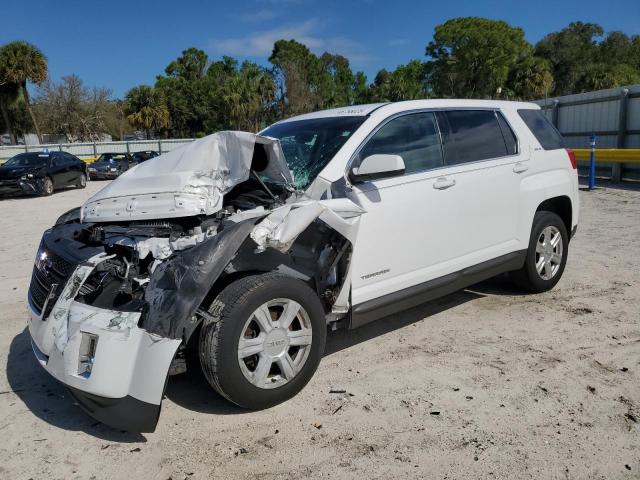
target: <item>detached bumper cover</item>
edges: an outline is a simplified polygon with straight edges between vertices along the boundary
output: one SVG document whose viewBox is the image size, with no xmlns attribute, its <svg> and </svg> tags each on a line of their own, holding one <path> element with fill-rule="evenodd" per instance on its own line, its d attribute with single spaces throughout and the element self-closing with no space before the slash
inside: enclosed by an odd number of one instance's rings
<svg viewBox="0 0 640 480">
<path fill-rule="evenodd" d="M 51 375 L 69 388 L 73 396 L 88 413 L 98 420 L 113 427 L 133 431 L 153 431 L 158 418 L 169 367 L 181 340 L 169 339 L 150 333 L 138 327 L 139 313 L 131 312 L 120 312 L 97 308 L 74 301 L 75 294 L 95 265 L 84 264 L 78 267 L 59 296 L 48 318 L 42 318 L 35 307 L 29 301 L 29 327 L 34 353 L 39 362 Z M 96 341 L 89 372 L 84 371 L 81 364 L 84 353 L 83 341 L 88 335 Z"/>
<path fill-rule="evenodd" d="M 114 428 L 130 431 L 139 432 L 154 432 L 160 415 L 161 406 L 141 401 L 131 396 L 116 399 L 97 396 L 71 387 L 67 387 L 68 391 L 81 407 L 86 412 L 94 418 L 99 421 Z"/>
</svg>

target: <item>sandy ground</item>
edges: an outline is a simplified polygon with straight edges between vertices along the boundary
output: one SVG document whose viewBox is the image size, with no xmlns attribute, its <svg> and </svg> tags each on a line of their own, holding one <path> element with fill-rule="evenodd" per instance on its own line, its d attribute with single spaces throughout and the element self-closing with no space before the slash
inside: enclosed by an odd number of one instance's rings
<svg viewBox="0 0 640 480">
<path fill-rule="evenodd" d="M 49 198 L 0 200 L 0 426 L 0 479 L 87 479 L 320 478 L 572 478 L 640 478 L 640 191 L 606 188 L 590 193 L 581 191 L 582 217 L 563 279 L 552 292 L 535 296 L 522 296 L 499 278 L 357 330 L 330 334 L 326 356 L 313 380 L 298 397 L 265 412 L 248 412 L 235 408 L 216 395 L 197 374 L 170 378 L 157 432 L 143 435 L 117 431 L 98 424 L 76 407 L 63 388 L 43 371 L 32 356 L 25 327 L 25 297 L 39 234 L 63 212 L 80 203 L 103 184 L 91 181 L 86 190 L 60 192 Z"/>
</svg>

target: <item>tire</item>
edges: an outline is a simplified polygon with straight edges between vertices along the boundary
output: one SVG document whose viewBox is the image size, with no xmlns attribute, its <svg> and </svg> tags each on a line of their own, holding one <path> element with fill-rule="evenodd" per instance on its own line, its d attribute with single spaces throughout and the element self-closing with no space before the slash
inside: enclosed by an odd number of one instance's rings
<svg viewBox="0 0 640 480">
<path fill-rule="evenodd" d="M 292 398 L 306 385 L 315 372 L 324 352 L 326 337 L 326 324 L 324 310 L 315 292 L 301 281 L 278 273 L 269 273 L 243 278 L 231 283 L 217 296 L 208 309 L 210 316 L 203 321 L 199 341 L 199 354 L 202 370 L 209 383 L 219 394 L 241 407 L 249 409 L 265 409 Z M 301 307 L 288 328 L 281 328 L 280 322 L 286 323 L 285 312 L 296 312 L 297 306 Z M 240 358 L 240 340 L 247 348 L 244 359 Z M 264 311 L 266 304 L 268 317 L 253 315 Z M 249 348 L 258 349 L 259 353 L 247 354 Z M 261 325 L 266 323 L 273 329 L 269 332 Z M 280 306 L 281 301 L 289 302 Z"/>
<path fill-rule="evenodd" d="M 538 293 L 550 290 L 558 283 L 564 271 L 567 259 L 569 240 L 565 224 L 561 218 L 555 213 L 546 211 L 538 211 L 534 217 L 525 263 L 522 269 L 510 274 L 516 285 L 529 292 Z M 551 257 L 551 264 L 543 260 Z M 557 238 L 559 243 L 555 246 L 553 245 Z M 540 264 L 544 264 L 540 272 L 539 270 Z M 549 247 L 545 242 L 550 239 Z"/>
<path fill-rule="evenodd" d="M 83 173 L 81 173 L 76 184 L 76 187 L 80 189 L 84 189 L 86 187 L 87 179 L 86 175 Z"/>
<path fill-rule="evenodd" d="M 41 195 L 44 196 L 49 196 L 53 194 L 54 188 L 52 179 L 49 177 L 45 177 L 42 182 L 42 186 Z"/>
</svg>

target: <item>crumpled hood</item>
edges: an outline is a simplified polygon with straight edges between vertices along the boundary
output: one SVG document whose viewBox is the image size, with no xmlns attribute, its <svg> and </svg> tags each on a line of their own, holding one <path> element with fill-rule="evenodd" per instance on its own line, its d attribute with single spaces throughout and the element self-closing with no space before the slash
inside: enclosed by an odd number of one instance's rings
<svg viewBox="0 0 640 480">
<path fill-rule="evenodd" d="M 81 218 L 83 222 L 96 222 L 142 220 L 212 214 L 221 209 L 223 195 L 236 185 L 249 178 L 255 143 L 264 145 L 269 160 L 266 168 L 260 174 L 279 181 L 293 181 L 278 140 L 247 132 L 235 131 L 223 131 L 205 137 L 137 165 L 125 172 L 88 200 L 82 207 Z"/>
</svg>

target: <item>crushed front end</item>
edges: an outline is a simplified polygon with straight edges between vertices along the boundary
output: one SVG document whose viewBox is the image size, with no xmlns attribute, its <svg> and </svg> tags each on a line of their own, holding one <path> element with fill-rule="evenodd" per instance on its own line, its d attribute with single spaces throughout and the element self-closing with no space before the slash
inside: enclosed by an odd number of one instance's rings
<svg viewBox="0 0 640 480">
<path fill-rule="evenodd" d="M 28 296 L 30 332 L 34 354 L 41 365 L 68 388 L 75 399 L 94 418 L 113 427 L 130 431 L 146 432 L 155 430 L 168 374 L 182 371 L 185 349 L 205 314 L 200 308 L 219 279 L 247 272 L 278 270 L 313 283 L 326 306 L 328 318 L 343 313 L 348 306 L 349 290 L 347 252 L 356 231 L 361 210 L 345 199 L 312 200 L 291 188 L 288 182 L 268 188 L 257 171 L 273 170 L 271 178 L 281 177 L 282 170 L 257 141 L 269 142 L 276 156 L 281 154 L 277 142 L 250 134 L 227 132 L 204 138 L 178 150 L 133 167 L 77 209 L 67 212 L 43 236 L 36 257 Z M 208 164 L 212 167 L 203 171 L 201 167 Z"/>
</svg>

